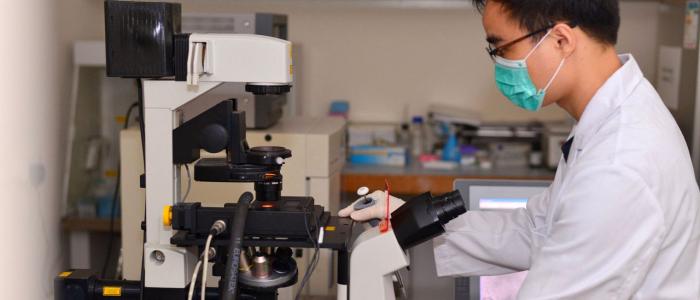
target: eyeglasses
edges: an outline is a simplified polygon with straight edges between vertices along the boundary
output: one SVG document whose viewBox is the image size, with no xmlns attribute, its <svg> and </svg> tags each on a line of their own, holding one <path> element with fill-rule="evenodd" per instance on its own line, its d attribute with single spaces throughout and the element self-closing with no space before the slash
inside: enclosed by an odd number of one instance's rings
<svg viewBox="0 0 700 300">
<path fill-rule="evenodd" d="M 551 23 L 544 28 L 528 33 L 528 34 L 507 43 L 499 47 L 493 47 L 490 43 L 486 48 L 487 53 L 488 53 L 492 60 L 494 60 L 496 56 L 502 56 L 503 50 L 517 43 L 529 38 L 547 31 L 557 25 L 556 23 Z M 574 22 L 565 23 L 572 28 L 576 27 L 578 25 Z"/>
</svg>

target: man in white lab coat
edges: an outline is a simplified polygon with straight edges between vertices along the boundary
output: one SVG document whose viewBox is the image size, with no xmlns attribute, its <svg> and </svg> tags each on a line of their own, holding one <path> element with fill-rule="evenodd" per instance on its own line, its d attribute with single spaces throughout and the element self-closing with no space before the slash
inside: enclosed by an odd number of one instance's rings
<svg viewBox="0 0 700 300">
<path fill-rule="evenodd" d="M 700 299 L 700 197 L 687 146 L 677 125 L 653 87 L 645 78 L 631 55 L 616 55 L 615 46 L 619 24 L 618 0 L 474 0 L 481 12 L 491 57 L 494 61 L 496 82 L 499 89 L 513 104 L 534 111 L 545 105 L 556 104 L 578 121 L 567 142 L 553 183 L 545 192 L 528 200 L 527 208 L 508 212 L 468 212 L 447 225 L 445 234 L 433 241 L 438 276 L 496 275 L 530 270 L 519 292 L 520 299 Z M 355 212 L 350 206 L 338 214 L 360 220 L 382 217 L 384 204 Z M 392 197 L 390 205 L 393 210 L 404 202 Z M 370 195 L 381 202 L 384 192 L 378 191 Z"/>
</svg>

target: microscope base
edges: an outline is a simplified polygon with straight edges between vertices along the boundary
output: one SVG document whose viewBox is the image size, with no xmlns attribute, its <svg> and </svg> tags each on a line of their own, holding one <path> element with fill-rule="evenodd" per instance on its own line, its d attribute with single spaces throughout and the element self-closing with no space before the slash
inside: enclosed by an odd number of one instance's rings
<svg viewBox="0 0 700 300">
<path fill-rule="evenodd" d="M 65 272 L 54 280 L 55 300 L 92 299 L 108 299 L 114 297 L 115 299 L 132 300 L 146 299 L 153 300 L 187 299 L 187 295 L 189 286 L 182 288 L 154 288 L 142 287 L 140 281 L 105 280 L 99 279 L 88 270 L 73 270 L 75 271 Z M 238 298 L 248 300 L 277 300 L 277 290 L 259 290 L 241 286 L 239 290 Z M 220 296 L 219 288 L 206 288 L 205 300 L 218 300 Z M 196 287 L 193 299 L 200 299 L 200 289 Z"/>
<path fill-rule="evenodd" d="M 395 272 L 409 265 L 409 258 L 399 244 L 393 230 L 382 233 L 378 227 L 374 227 L 364 232 L 358 237 L 353 246 L 350 262 L 350 283 L 349 287 L 350 291 L 349 295 L 351 300 L 362 299 L 391 300 L 395 300 L 396 296 L 394 290 L 393 278 Z"/>
</svg>

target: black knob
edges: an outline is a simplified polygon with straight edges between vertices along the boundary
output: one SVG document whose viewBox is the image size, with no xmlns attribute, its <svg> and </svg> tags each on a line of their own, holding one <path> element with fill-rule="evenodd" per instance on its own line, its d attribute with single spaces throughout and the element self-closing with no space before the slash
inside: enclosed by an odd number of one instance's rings
<svg viewBox="0 0 700 300">
<path fill-rule="evenodd" d="M 291 258 L 293 254 L 293 252 L 291 248 L 287 247 L 278 247 L 275 254 L 278 259 L 283 258 Z"/>
<path fill-rule="evenodd" d="M 254 93 L 252 94 L 257 95 L 281 95 L 287 93 L 291 90 L 291 85 L 263 85 L 247 84 L 245 87 L 246 92 Z"/>
<path fill-rule="evenodd" d="M 291 248 L 285 247 L 278 247 L 275 253 L 275 258 L 272 264 L 273 271 L 279 274 L 286 274 L 296 269 L 296 261 L 292 258 L 293 252 Z"/>
<path fill-rule="evenodd" d="M 228 143 L 228 133 L 226 129 L 222 126 L 218 124 L 210 124 L 203 129 L 200 136 L 200 144 L 202 148 L 206 151 L 210 153 L 217 153 L 225 149 Z"/>
<path fill-rule="evenodd" d="M 296 267 L 296 262 L 292 259 L 286 259 L 284 260 L 275 260 L 272 264 L 272 269 L 275 273 L 282 274 L 287 274 L 293 271 Z"/>
</svg>

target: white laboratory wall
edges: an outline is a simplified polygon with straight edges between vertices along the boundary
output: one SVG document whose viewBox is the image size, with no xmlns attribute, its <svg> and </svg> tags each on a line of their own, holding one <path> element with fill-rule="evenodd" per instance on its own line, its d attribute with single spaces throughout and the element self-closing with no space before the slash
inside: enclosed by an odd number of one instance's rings
<svg viewBox="0 0 700 300">
<path fill-rule="evenodd" d="M 60 191 L 62 172 L 63 138 L 64 118 L 62 114 L 64 104 L 61 95 L 60 80 L 62 76 L 59 64 L 64 58 L 57 46 L 57 0 L 24 0 L 20 1 L 0 1 L 0 26 L 3 30 L 3 45 L 0 49 L 0 64 L 3 70 L 0 74 L 1 105 L 0 112 L 0 127 L 2 167 L 0 174 L 0 185 L 2 208 L 0 212 L 0 236 L 4 237 L 0 251 L 0 265 L 4 269 L 0 274 L 0 287 L 3 299 L 52 299 L 53 286 L 52 281 L 62 267 L 63 256 L 60 244 Z"/>
<path fill-rule="evenodd" d="M 654 83 L 656 76 L 656 70 L 658 47 L 659 13 L 662 4 L 651 1 L 647 2 L 642 1 L 638 2 L 621 2 L 621 15 L 622 23 L 620 28 L 617 48 L 621 52 L 632 53 L 639 64 L 646 78 Z"/>
<path fill-rule="evenodd" d="M 485 119 L 503 121 L 539 119 L 565 119 L 565 114 L 557 108 L 548 108 L 538 113 L 527 113 L 510 105 L 499 94 L 493 83 L 492 64 L 484 52 L 484 39 L 478 11 L 468 8 L 404 8 L 346 4 L 341 5 L 319 4 L 325 1 L 284 1 L 255 4 L 250 1 L 182 0 L 184 12 L 224 13 L 241 12 L 271 12 L 289 14 L 290 39 L 296 44 L 298 60 L 296 64 L 298 97 L 303 115 L 320 116 L 325 114 L 332 99 L 345 99 L 351 101 L 351 120 L 356 121 L 398 121 L 404 118 L 408 103 L 412 106 L 410 111 L 422 111 L 431 103 L 440 103 L 469 108 L 481 112 Z M 622 20 L 619 48 L 635 55 L 648 78 L 655 78 L 658 13 L 658 2 L 635 1 L 621 3 Z M 68 7 L 78 8 L 67 21 L 75 39 L 102 38 L 102 1 L 88 0 L 64 0 Z"/>
<path fill-rule="evenodd" d="M 526 113 L 508 104 L 498 93 L 492 81 L 492 63 L 484 51 L 485 45 L 480 16 L 474 9 L 413 9 L 338 6 L 227 5 L 218 1 L 183 1 L 183 10 L 200 12 L 251 11 L 269 11 L 289 14 L 289 37 L 300 49 L 298 67 L 298 98 L 304 115 L 319 116 L 327 112 L 330 101 L 334 99 L 345 99 L 351 101 L 351 121 L 399 121 L 405 118 L 408 104 L 411 112 L 425 110 L 430 103 L 448 104 L 480 111 L 484 117 L 495 120 L 527 120 L 537 117 L 547 119 L 561 119 L 564 115 L 558 111 L 550 109 L 540 114 Z"/>
<path fill-rule="evenodd" d="M 346 99 L 352 101 L 352 120 L 400 120 L 408 103 L 424 107 L 431 102 L 459 105 L 481 111 L 488 120 L 556 119 L 565 117 L 557 108 L 537 114 L 525 113 L 507 104 L 493 87 L 491 65 L 483 50 L 483 35 L 478 14 L 472 9 L 410 9 L 344 6 L 279 4 L 237 4 L 233 1 L 187 0 L 183 2 L 185 12 L 276 12 L 289 14 L 290 38 L 299 48 L 299 94 L 304 114 L 315 116 L 324 115 L 331 99 Z M 3 167 L 0 177 L 1 200 L 4 208 L 0 214 L 0 228 L 5 247 L 0 247 L 0 264 L 7 271 L 0 273 L 0 289 L 6 299 L 48 299 L 52 291 L 51 281 L 63 265 L 64 256 L 60 242 L 60 186 L 63 169 L 71 72 L 70 48 L 74 40 L 103 39 L 103 0 L 25 0 L 20 1 L 0 1 L 0 28 L 4 28 L 4 47 L 0 48 L 2 107 L 0 111 L 0 131 Z M 623 23 L 620 35 L 620 49 L 634 53 L 648 78 L 655 78 L 657 12 L 659 4 L 652 2 L 624 2 L 622 6 Z"/>
</svg>

